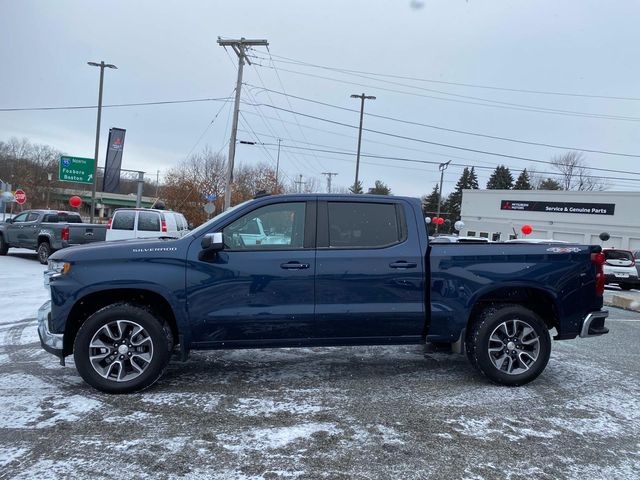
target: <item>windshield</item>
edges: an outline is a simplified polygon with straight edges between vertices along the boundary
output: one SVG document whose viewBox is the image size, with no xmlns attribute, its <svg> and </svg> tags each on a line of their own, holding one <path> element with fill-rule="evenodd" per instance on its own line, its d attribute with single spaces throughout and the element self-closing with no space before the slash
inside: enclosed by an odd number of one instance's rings
<svg viewBox="0 0 640 480">
<path fill-rule="evenodd" d="M 199 235 L 203 231 L 205 231 L 210 228 L 210 226 L 212 223 L 224 218 L 233 212 L 237 209 L 247 204 L 254 200 L 248 200 L 234 206 L 212 218 L 212 219 L 199 226 L 190 232 L 186 237 L 195 236 Z"/>
</svg>

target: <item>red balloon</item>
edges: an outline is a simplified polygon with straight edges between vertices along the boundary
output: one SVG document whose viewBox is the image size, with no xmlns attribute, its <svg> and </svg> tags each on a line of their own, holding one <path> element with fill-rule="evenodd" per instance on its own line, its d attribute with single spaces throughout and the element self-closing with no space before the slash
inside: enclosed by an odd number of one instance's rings
<svg viewBox="0 0 640 480">
<path fill-rule="evenodd" d="M 433 223 L 437 225 L 439 220 L 438 221 L 438 217 L 433 217 L 432 220 Z"/>
<path fill-rule="evenodd" d="M 77 208 L 81 206 L 82 202 L 82 199 L 78 196 L 72 196 L 69 200 L 69 204 L 73 207 Z"/>
<path fill-rule="evenodd" d="M 439 225 L 443 225 L 444 223 L 444 218 L 440 217 L 438 221 L 438 223 Z"/>
<path fill-rule="evenodd" d="M 527 224 L 526 224 L 522 226 L 521 230 L 524 235 L 528 235 L 532 233 L 533 229 L 531 225 Z"/>
</svg>

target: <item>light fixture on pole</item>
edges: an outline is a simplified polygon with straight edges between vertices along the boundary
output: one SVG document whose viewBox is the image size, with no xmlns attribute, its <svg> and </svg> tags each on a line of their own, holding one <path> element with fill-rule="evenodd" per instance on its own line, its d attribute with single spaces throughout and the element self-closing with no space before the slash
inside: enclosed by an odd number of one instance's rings
<svg viewBox="0 0 640 480">
<path fill-rule="evenodd" d="M 358 139 L 355 179 L 353 189 L 354 193 L 357 192 L 358 187 L 359 171 L 359 167 L 361 144 L 362 130 L 363 124 L 364 104 L 365 100 L 374 100 L 377 98 L 374 96 L 366 96 L 363 92 L 361 95 L 353 94 L 352 93 L 351 98 L 357 98 L 361 99 L 360 119 Z"/>
<path fill-rule="evenodd" d="M 94 157 L 93 182 L 92 189 L 90 222 L 93 223 L 95 210 L 95 200 L 97 181 L 97 171 L 99 148 L 102 101 L 103 88 L 104 68 L 118 69 L 114 64 L 106 64 L 103 60 L 99 63 L 93 62 L 87 62 L 89 66 L 100 67 L 100 73 L 99 90 L 98 105 L 96 135 Z"/>
<path fill-rule="evenodd" d="M 444 172 L 447 168 L 451 162 L 451 160 L 447 161 L 447 162 L 439 164 L 439 169 L 441 173 L 440 184 L 438 194 L 438 198 L 437 217 L 440 218 L 441 206 L 442 195 L 443 181 Z M 435 233 L 438 233 L 438 222 L 435 225 Z"/>
</svg>

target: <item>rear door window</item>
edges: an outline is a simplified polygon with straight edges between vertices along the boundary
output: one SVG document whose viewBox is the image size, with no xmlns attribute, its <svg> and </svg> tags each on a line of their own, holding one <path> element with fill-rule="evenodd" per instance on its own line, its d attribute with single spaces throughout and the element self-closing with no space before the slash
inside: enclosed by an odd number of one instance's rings
<svg viewBox="0 0 640 480">
<path fill-rule="evenodd" d="M 138 231 L 150 231 L 159 232 L 161 229 L 160 216 L 157 212 L 152 212 L 140 211 L 138 219 Z"/>
<path fill-rule="evenodd" d="M 378 248 L 400 243 L 405 237 L 399 216 L 399 211 L 393 203 L 336 202 L 335 202 L 328 202 L 329 235 L 329 248 Z"/>
<path fill-rule="evenodd" d="M 135 218 L 136 211 L 117 211 L 114 215 L 111 227 L 114 230 L 134 230 Z"/>
</svg>

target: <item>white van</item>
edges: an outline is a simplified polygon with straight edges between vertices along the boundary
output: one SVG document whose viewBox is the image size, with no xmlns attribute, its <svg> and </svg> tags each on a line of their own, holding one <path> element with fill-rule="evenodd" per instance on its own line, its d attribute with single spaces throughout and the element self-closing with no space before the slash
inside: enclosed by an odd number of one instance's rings
<svg viewBox="0 0 640 480">
<path fill-rule="evenodd" d="M 106 241 L 121 240 L 137 238 L 146 238 L 169 237 L 180 238 L 187 234 L 189 230 L 188 224 L 184 216 L 180 213 L 165 210 L 147 209 L 124 208 L 120 209 L 116 209 L 107 226 Z"/>
</svg>

